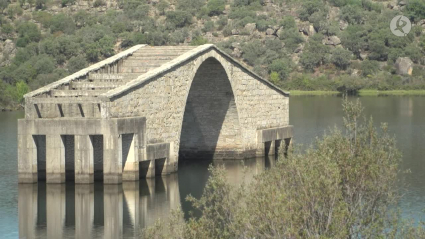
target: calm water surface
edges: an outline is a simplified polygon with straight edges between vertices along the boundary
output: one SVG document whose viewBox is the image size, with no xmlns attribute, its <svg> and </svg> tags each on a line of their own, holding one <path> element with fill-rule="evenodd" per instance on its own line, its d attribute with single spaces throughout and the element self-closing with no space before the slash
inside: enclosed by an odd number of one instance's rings
<svg viewBox="0 0 425 239">
<path fill-rule="evenodd" d="M 181 206 L 186 213 L 190 210 L 190 205 L 183 199 L 189 194 L 199 197 L 208 178 L 208 162 L 191 162 L 180 166 L 178 173 L 165 177 L 120 185 L 111 185 L 105 186 L 101 184 L 87 185 L 47 185 L 42 183 L 31 185 L 17 185 L 17 164 L 16 143 L 17 119 L 23 117 L 23 112 L 0 112 L 0 238 L 19 238 L 19 233 L 38 238 L 116 238 L 122 235 L 126 238 L 136 237 L 140 229 L 153 224 L 157 218 L 166 218 L 171 209 Z M 365 109 L 365 114 L 373 117 L 377 125 L 381 122 L 388 122 L 392 133 L 396 135 L 399 147 L 403 153 L 402 168 L 412 170 L 406 178 L 407 183 L 406 194 L 401 204 L 405 216 L 425 220 L 424 212 L 425 206 L 425 146 L 425 97 L 363 97 L 360 99 Z M 290 123 L 295 126 L 295 142 L 307 146 L 318 136 L 322 135 L 333 126 L 341 126 L 342 120 L 341 98 L 337 97 L 290 97 Z M 272 159 L 259 158 L 244 160 L 244 165 L 248 166 L 249 176 L 262 172 L 273 163 Z M 226 161 L 228 180 L 235 185 L 242 180 L 243 167 L 240 161 Z M 18 215 L 18 203 L 22 213 Z"/>
</svg>

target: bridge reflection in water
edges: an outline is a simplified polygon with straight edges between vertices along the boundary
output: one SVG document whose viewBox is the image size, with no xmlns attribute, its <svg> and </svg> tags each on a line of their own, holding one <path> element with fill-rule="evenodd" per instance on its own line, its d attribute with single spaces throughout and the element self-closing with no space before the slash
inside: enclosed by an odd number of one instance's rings
<svg viewBox="0 0 425 239">
<path fill-rule="evenodd" d="M 18 200 L 19 216 L 19 238 L 135 238 L 139 237 L 141 229 L 154 224 L 157 219 L 166 220 L 172 210 L 181 206 L 185 213 L 191 210 L 190 205 L 183 200 L 189 194 L 200 196 L 208 177 L 208 162 L 182 165 L 177 173 L 151 179 L 145 179 L 138 182 L 128 182 L 116 185 L 105 185 L 101 183 L 82 185 L 71 182 L 66 184 L 19 184 L 19 196 Z M 264 171 L 269 166 L 274 163 L 274 159 L 257 158 L 244 160 L 216 161 L 212 164 L 225 164 L 228 179 L 231 184 L 237 184 L 244 180 L 251 180 L 253 176 Z"/>
</svg>

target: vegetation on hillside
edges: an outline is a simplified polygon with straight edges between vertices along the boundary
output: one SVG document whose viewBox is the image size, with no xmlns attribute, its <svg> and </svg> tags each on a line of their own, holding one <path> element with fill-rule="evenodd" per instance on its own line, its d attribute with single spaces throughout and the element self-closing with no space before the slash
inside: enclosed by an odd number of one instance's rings
<svg viewBox="0 0 425 239">
<path fill-rule="evenodd" d="M 387 124 L 382 124 L 380 129 L 374 128 L 372 119 L 367 120 L 362 117 L 362 108 L 359 102 L 344 101 L 343 106 L 345 114 L 343 131 L 336 129 L 322 138 L 316 140 L 313 146 L 304 153 L 292 152 L 285 158 L 282 151 L 276 166 L 259 175 L 250 183 L 232 187 L 228 182 L 223 168 L 211 168 L 212 175 L 209 179 L 200 200 L 189 196 L 188 200 L 193 203 L 194 208 L 200 211 L 200 217 L 191 217 L 186 222 L 180 210 L 175 212 L 167 223 L 159 222 L 154 226 L 143 231 L 143 238 L 354 238 L 424 238 L 425 234 L 424 225 L 402 220 L 398 211 L 397 203 L 400 198 L 398 175 L 401 156 L 395 145 L 395 139 L 388 134 Z"/>
<path fill-rule="evenodd" d="M 0 36 L 3 40 L 0 58 L 0 105 L 16 105 L 22 102 L 22 92 L 36 89 L 136 44 L 167 45 L 215 43 L 226 52 L 246 63 L 257 73 L 285 89 L 312 90 L 333 90 L 354 92 L 363 88 L 384 90 L 395 89 L 425 89 L 424 77 L 425 51 L 425 2 L 421 0 L 408 0 L 399 5 L 395 1 L 391 3 L 371 0 L 206 0 L 97 0 L 93 1 L 71 0 L 0 0 Z M 414 25 L 412 32 L 405 37 L 396 37 L 390 32 L 389 23 L 394 16 L 402 14 L 407 15 Z M 415 63 L 412 75 L 398 75 L 394 66 L 397 57 L 408 57 Z"/>
</svg>

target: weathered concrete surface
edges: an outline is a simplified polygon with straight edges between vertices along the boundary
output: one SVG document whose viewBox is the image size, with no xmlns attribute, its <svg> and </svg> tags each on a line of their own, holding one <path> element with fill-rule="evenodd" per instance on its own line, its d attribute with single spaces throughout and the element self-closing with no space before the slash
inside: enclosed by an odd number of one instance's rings
<svg viewBox="0 0 425 239">
<path fill-rule="evenodd" d="M 25 95 L 25 120 L 19 120 L 18 140 L 19 182 L 36 182 L 39 174 L 40 150 L 34 137 L 38 135 L 45 137 L 48 142 L 46 148 L 46 167 L 47 181 L 61 183 L 66 179 L 65 174 L 68 169 L 75 170 L 75 182 L 80 183 L 92 183 L 96 170 L 102 170 L 104 183 L 112 184 L 136 180 L 140 177 L 152 177 L 158 174 L 167 174 L 177 171 L 179 157 L 197 157 L 206 155 L 215 159 L 235 159 L 275 153 L 277 147 L 272 146 L 292 137 L 292 129 L 289 125 L 289 94 L 283 91 L 254 73 L 211 44 L 200 46 L 152 47 L 141 45 L 133 47 L 117 55 L 40 89 Z M 93 136 L 99 142 L 99 136 L 103 137 L 103 147 L 94 146 Z M 73 156 L 75 162 L 72 166 L 66 159 Z M 70 149 L 68 136 L 74 140 Z M 102 161 L 102 167 L 95 166 L 97 161 Z"/>
</svg>

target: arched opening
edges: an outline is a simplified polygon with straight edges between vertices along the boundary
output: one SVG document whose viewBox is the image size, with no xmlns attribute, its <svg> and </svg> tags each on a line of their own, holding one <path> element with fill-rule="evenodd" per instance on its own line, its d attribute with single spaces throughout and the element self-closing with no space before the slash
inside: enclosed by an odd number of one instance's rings
<svg viewBox="0 0 425 239">
<path fill-rule="evenodd" d="M 241 146 L 241 133 L 237 109 L 234 96 L 231 85 L 225 70 L 219 61 L 213 58 L 209 58 L 203 62 L 198 69 L 192 82 L 185 107 L 180 142 L 179 155 L 179 159 L 215 159 L 232 158 L 240 152 Z"/>
</svg>

